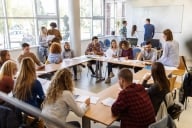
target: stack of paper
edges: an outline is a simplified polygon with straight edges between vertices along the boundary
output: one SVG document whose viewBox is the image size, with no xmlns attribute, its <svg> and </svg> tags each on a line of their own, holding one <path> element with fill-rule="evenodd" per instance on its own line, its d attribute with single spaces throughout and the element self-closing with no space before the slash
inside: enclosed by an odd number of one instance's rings
<svg viewBox="0 0 192 128">
<path fill-rule="evenodd" d="M 101 101 L 102 103 L 103 104 L 107 106 L 111 107 L 115 101 L 116 100 L 110 97 L 107 98 Z"/>
<path fill-rule="evenodd" d="M 90 103 L 95 104 L 98 102 L 99 98 L 100 97 L 90 96 L 78 95 L 74 95 L 75 101 L 81 102 L 85 102 L 89 97 L 90 99 Z"/>
</svg>

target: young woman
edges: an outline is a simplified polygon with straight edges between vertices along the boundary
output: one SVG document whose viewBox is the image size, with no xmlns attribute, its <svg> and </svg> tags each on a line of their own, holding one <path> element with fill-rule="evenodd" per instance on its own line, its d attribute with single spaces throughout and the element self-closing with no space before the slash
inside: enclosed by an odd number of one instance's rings
<svg viewBox="0 0 192 128">
<path fill-rule="evenodd" d="M 16 75 L 17 70 L 17 66 L 15 62 L 10 60 L 9 60 L 5 62 L 1 68 L 0 73 L 0 91 L 1 91 L 8 94 L 9 93 L 11 92 L 14 86 L 14 80 L 13 80 L 15 75 Z"/>
<path fill-rule="evenodd" d="M 65 42 L 64 46 L 64 50 L 62 54 L 63 58 L 63 59 L 72 58 L 74 57 L 74 53 L 72 49 L 70 49 L 70 47 L 69 42 Z M 74 75 L 74 79 L 77 80 L 77 66 L 73 66 L 72 68 L 73 68 Z"/>
<path fill-rule="evenodd" d="M 41 83 L 37 79 L 36 75 L 35 64 L 33 60 L 29 57 L 25 57 L 27 58 L 23 58 L 21 62 L 20 69 L 18 76 L 16 80 L 16 82 L 15 86 L 13 90 L 13 93 L 14 97 L 18 98 L 18 99 L 23 101 L 31 105 L 40 109 L 41 104 L 43 101 L 45 96 L 43 91 Z"/>
<path fill-rule="evenodd" d="M 69 113 L 69 111 L 73 111 L 77 115 L 82 117 L 88 108 L 88 106 L 90 103 L 90 99 L 87 99 L 85 103 L 82 103 L 79 107 L 76 103 L 72 92 L 74 87 L 73 88 L 72 76 L 71 72 L 67 69 L 63 69 L 56 72 L 51 81 L 49 88 L 47 92 L 47 95 L 43 105 L 42 113 L 46 115 L 55 117 L 55 118 L 59 119 L 64 122 L 66 122 L 66 119 Z M 67 122 L 77 127 L 81 127 L 80 126 L 79 122 L 74 121 L 70 122 Z M 48 122 L 46 122 L 46 124 L 47 128 L 53 128 L 54 126 Z"/>
<path fill-rule="evenodd" d="M 117 58 L 118 56 L 118 46 L 116 40 L 113 39 L 111 42 L 111 46 L 106 52 L 106 54 L 107 58 Z M 109 63 L 108 64 L 108 77 L 105 82 L 106 83 L 110 83 L 111 81 L 111 77 L 115 76 L 114 75 L 112 69 L 113 66 L 117 66 L 115 64 Z"/>
<path fill-rule="evenodd" d="M 52 43 L 50 48 L 50 52 L 48 56 L 48 60 L 47 58 L 48 63 L 56 63 L 57 64 L 62 62 L 61 50 L 62 52 L 61 45 L 59 43 L 53 42 L 55 43 Z"/>
<path fill-rule="evenodd" d="M 39 49 L 39 58 L 41 62 L 45 63 L 46 60 L 48 55 L 48 47 L 47 32 L 47 28 L 43 26 L 42 25 L 40 34 L 39 39 L 39 46 L 40 44 Z"/>
<path fill-rule="evenodd" d="M 179 43 L 173 40 L 173 38 L 172 31 L 169 29 L 167 29 L 163 31 L 163 37 L 165 41 L 163 49 L 163 53 L 161 57 L 158 61 L 162 63 L 164 63 L 162 64 L 168 66 L 177 67 L 179 64 Z"/>
<path fill-rule="evenodd" d="M 132 28 L 131 33 L 131 37 L 134 38 L 138 38 L 137 30 L 137 26 L 135 25 L 133 25 Z"/>
<path fill-rule="evenodd" d="M 0 68 L 3 64 L 3 63 L 7 61 L 8 60 L 10 60 L 10 54 L 8 50 L 4 50 L 0 51 Z"/>
<path fill-rule="evenodd" d="M 144 79 L 142 85 L 145 87 L 149 87 L 149 89 L 147 90 L 152 102 L 155 111 L 157 114 L 157 112 L 162 101 L 165 96 L 169 91 L 170 93 L 170 88 L 169 90 L 170 85 L 169 80 L 167 78 L 163 64 L 159 62 L 154 62 L 152 65 L 151 72 L 151 76 L 150 74 L 146 74 L 143 79 Z M 152 76 L 154 83 L 152 84 L 147 84 L 147 82 L 150 78 Z"/>
</svg>

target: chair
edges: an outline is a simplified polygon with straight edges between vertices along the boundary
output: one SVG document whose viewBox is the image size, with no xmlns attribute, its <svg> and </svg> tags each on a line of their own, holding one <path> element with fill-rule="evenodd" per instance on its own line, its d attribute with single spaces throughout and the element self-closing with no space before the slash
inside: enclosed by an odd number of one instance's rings
<svg viewBox="0 0 192 128">
<path fill-rule="evenodd" d="M 176 91 L 175 89 L 174 91 L 175 85 L 174 87 L 177 76 L 176 76 L 169 78 L 170 86 L 170 91 L 173 92 L 174 90 L 173 98 L 174 100 L 176 97 Z"/>
<path fill-rule="evenodd" d="M 186 61 L 184 56 L 180 56 L 179 59 L 180 60 L 179 65 L 177 68 L 179 69 L 177 70 L 175 70 L 171 73 L 174 75 L 175 75 L 183 77 L 183 74 L 184 76 L 186 66 L 184 65 L 186 65 Z"/>
<path fill-rule="evenodd" d="M 108 49 L 102 41 L 99 41 L 100 46 L 104 52 Z"/>
<path fill-rule="evenodd" d="M 104 41 L 104 45 L 108 48 L 110 47 L 110 40 L 109 39 L 105 39 Z"/>
<path fill-rule="evenodd" d="M 148 126 L 150 127 L 147 128 L 176 128 L 176 125 L 172 118 L 168 115 L 167 116 L 156 122 Z"/>
<path fill-rule="evenodd" d="M 139 47 L 134 47 L 133 50 L 133 59 L 137 59 L 138 54 L 142 51 L 141 50 Z"/>
<path fill-rule="evenodd" d="M 126 38 L 126 39 L 131 45 L 131 47 L 135 47 L 134 46 L 136 47 L 138 42 L 138 38 Z"/>
<path fill-rule="evenodd" d="M 150 42 L 151 40 L 152 48 L 156 48 L 158 50 L 162 48 L 162 46 L 159 39 L 151 39 Z"/>
</svg>

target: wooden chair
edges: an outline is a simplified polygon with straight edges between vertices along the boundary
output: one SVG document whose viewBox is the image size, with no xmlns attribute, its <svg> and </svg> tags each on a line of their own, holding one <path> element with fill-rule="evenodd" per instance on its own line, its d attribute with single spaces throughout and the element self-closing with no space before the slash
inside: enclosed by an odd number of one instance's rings
<svg viewBox="0 0 192 128">
<path fill-rule="evenodd" d="M 185 57 L 184 56 L 180 56 L 180 62 L 178 68 L 177 66 L 178 70 L 175 70 L 171 73 L 174 75 L 181 76 L 182 77 L 184 75 L 185 71 L 185 63 L 186 65 Z"/>
<path fill-rule="evenodd" d="M 170 92 L 174 93 L 173 94 L 173 99 L 177 98 L 176 97 L 175 83 L 177 76 L 172 76 L 174 77 L 169 78 L 170 86 Z"/>
</svg>

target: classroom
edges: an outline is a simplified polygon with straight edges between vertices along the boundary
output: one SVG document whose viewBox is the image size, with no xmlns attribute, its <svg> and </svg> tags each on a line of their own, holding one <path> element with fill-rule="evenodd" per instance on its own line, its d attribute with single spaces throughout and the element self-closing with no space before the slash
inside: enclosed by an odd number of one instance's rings
<svg viewBox="0 0 192 128">
<path fill-rule="evenodd" d="M 5 111 L 3 107 L 8 102 L 15 108 L 22 106 L 23 110 L 19 112 L 23 118 L 32 118 L 38 123 L 42 121 L 47 128 L 52 127 L 112 128 L 139 127 L 152 128 L 161 123 L 161 119 L 171 119 L 172 128 L 188 128 L 192 125 L 191 121 L 192 103 L 192 79 L 189 84 L 185 81 L 192 71 L 192 54 L 191 50 L 192 46 L 191 30 L 189 25 L 192 21 L 190 16 L 192 0 L 0 0 L 1 3 L 0 8 L 0 114 L 2 111 L 2 116 L 0 119 L 0 128 L 6 127 L 2 120 L 8 117 L 3 117 Z M 174 118 L 167 110 L 174 104 L 180 106 L 180 115 Z M 123 95 L 128 88 L 134 85 L 141 86 L 144 92 L 137 91 L 132 95 L 128 93 Z M 138 107 L 121 110 L 118 105 L 122 106 L 129 103 Z M 38 90 L 38 98 L 31 99 L 26 101 L 26 97 L 35 95 L 33 89 Z M 150 94 L 150 90 L 157 85 L 160 93 Z M 127 113 L 132 113 L 138 120 L 132 122 Z M 190 94 L 185 94 L 185 86 L 191 85 L 191 90 Z M 139 96 L 135 98 L 126 98 L 135 95 Z M 26 85 L 30 84 L 35 87 L 26 87 Z M 41 100 L 36 104 L 35 99 Z M 145 104 L 147 106 L 145 110 L 139 108 L 144 108 Z M 138 124 L 141 119 L 144 123 Z M 142 118 L 142 114 L 148 118 Z M 5 91 L 5 87 L 10 89 Z M 143 98 L 147 101 L 143 103 Z M 58 110 L 55 114 L 53 111 Z M 161 117 L 158 116 L 160 111 Z M 31 104 L 26 106 L 26 103 Z"/>
</svg>

